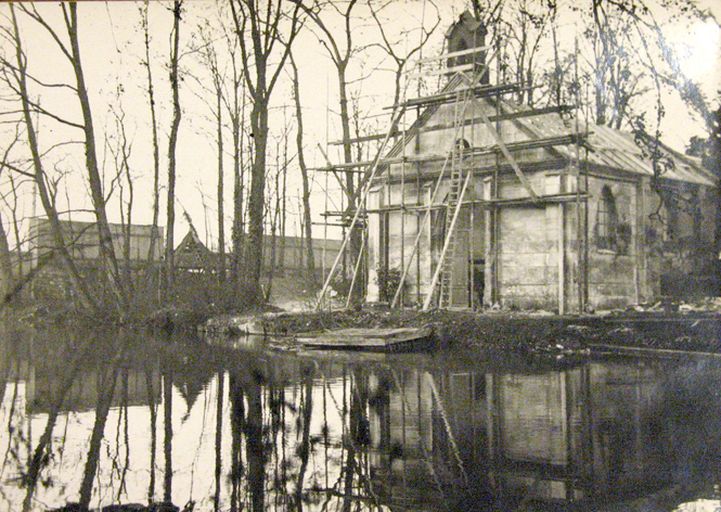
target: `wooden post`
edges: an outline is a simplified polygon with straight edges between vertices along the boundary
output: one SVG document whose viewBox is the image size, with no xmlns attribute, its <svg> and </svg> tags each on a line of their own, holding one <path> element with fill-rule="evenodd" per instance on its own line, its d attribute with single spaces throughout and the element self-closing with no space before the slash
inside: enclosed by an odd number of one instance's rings
<svg viewBox="0 0 721 512">
<path fill-rule="evenodd" d="M 492 294 L 494 289 L 493 280 L 493 271 L 494 267 L 493 260 L 493 242 L 492 221 L 495 207 L 487 209 L 483 212 L 484 218 L 484 235 L 485 255 L 484 278 L 486 285 L 484 289 L 484 295 L 483 300 L 485 304 L 493 304 L 493 298 Z M 483 198 L 489 201 L 492 197 L 492 183 L 493 177 L 486 177 L 483 183 Z"/>
<path fill-rule="evenodd" d="M 557 249 L 558 255 L 558 313 L 561 315 L 565 314 L 565 265 L 564 232 L 564 217 L 565 209 L 563 203 L 558 203 L 558 217 L 557 221 L 558 233 Z"/>
</svg>

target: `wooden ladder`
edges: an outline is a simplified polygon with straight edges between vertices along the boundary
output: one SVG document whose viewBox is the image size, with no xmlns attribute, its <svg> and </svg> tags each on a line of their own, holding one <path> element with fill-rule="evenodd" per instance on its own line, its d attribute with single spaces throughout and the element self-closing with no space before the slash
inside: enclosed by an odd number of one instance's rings
<svg viewBox="0 0 721 512">
<path fill-rule="evenodd" d="M 439 308 L 445 308 L 452 305 L 453 283 L 453 270 L 455 257 L 457 237 L 452 213 L 458 204 L 462 200 L 460 196 L 463 185 L 463 167 L 465 126 L 463 105 L 467 99 L 467 91 L 458 92 L 454 108 L 454 128 L 461 128 L 453 131 L 460 136 L 454 141 L 451 160 L 450 185 L 447 201 L 445 224 L 445 234 L 448 246 L 445 255 L 439 263 L 441 267 L 440 281 Z"/>
<path fill-rule="evenodd" d="M 457 93 L 454 105 L 454 133 L 459 136 L 453 143 L 451 158 L 450 181 L 450 187 L 446 203 L 445 236 L 444 244 L 432 282 L 423 306 L 426 311 L 429 307 L 436 287 L 440 283 L 438 307 L 446 308 L 452 305 L 453 279 L 453 271 L 457 241 L 456 236 L 456 224 L 472 171 L 464 172 L 463 164 L 465 151 L 464 142 L 464 134 L 466 104 L 471 96 L 469 90 L 465 89 Z"/>
</svg>

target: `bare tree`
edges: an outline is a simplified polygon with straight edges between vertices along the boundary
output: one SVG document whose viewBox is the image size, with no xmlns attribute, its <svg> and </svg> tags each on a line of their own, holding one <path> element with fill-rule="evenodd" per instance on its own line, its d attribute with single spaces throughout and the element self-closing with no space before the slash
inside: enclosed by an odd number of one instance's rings
<svg viewBox="0 0 721 512">
<path fill-rule="evenodd" d="M 27 60 L 23 47 L 14 4 L 9 4 L 12 29 L 8 35 L 14 46 L 15 52 L 15 64 L 8 61 L 3 62 L 5 70 L 8 74 L 7 82 L 19 98 L 32 162 L 32 172 L 26 172 L 18 168 L 11 169 L 33 178 L 43 208 L 49 221 L 55 248 L 54 252 L 60 259 L 67 271 L 72 285 L 80 294 L 81 299 L 96 312 L 100 309 L 96 299 L 83 279 L 69 253 L 56 208 L 51 186 L 48 182 L 37 138 L 35 123 L 31 115 L 39 106 L 30 99 L 27 84 L 28 79 L 27 66 Z M 66 58 L 71 54 L 65 52 Z M 73 90 L 72 86 L 64 85 Z M 36 16 L 44 23 L 42 19 Z"/>
<path fill-rule="evenodd" d="M 557 7 L 555 2 L 547 2 L 539 0 L 517 0 L 517 7 L 511 10 L 511 17 L 503 19 L 507 35 L 508 47 L 512 58 L 516 82 L 520 87 L 518 93 L 518 102 L 534 106 L 534 89 L 537 85 L 536 77 L 539 73 L 537 60 L 541 48 L 541 44 L 548 34 L 548 25 L 555 17 Z"/>
<path fill-rule="evenodd" d="M 2 218 L 0 216 L 0 298 L 6 300 L 8 292 L 12 289 L 14 280 L 13 275 L 13 267 L 7 235 L 4 227 Z M 17 209 L 17 187 L 11 172 L 8 177 L 11 187 L 11 192 L 14 198 L 14 204 L 10 205 L 4 194 L 2 199 L 9 207 L 12 213 L 12 218 L 18 251 L 19 276 L 22 277 L 22 265 L 21 256 L 19 252 L 19 246 L 20 242 L 18 222 L 16 213 Z M 20 138 L 19 128 L 16 124 L 13 139 L 6 147 L 0 163 L 0 176 L 2 176 L 2 172 L 6 167 L 5 162 L 7 162 L 11 151 Z"/>
<path fill-rule="evenodd" d="M 238 289 L 240 278 L 245 226 L 244 194 L 245 190 L 245 143 L 246 131 L 244 127 L 245 119 L 246 95 L 243 87 L 244 77 L 239 46 L 240 37 L 235 30 L 228 30 L 225 24 L 221 22 L 220 28 L 225 45 L 224 51 L 227 52 L 229 68 L 228 83 L 224 86 L 221 98 L 230 121 L 232 144 L 233 178 L 233 202 L 232 215 L 230 269 L 231 280 L 234 289 Z M 220 11 L 218 16 L 222 19 L 227 18 L 227 12 Z"/>
<path fill-rule="evenodd" d="M 212 114 L 215 119 L 217 155 L 217 196 L 216 200 L 217 208 L 218 240 L 218 263 L 217 271 L 219 281 L 224 281 L 226 272 L 225 249 L 224 200 L 224 153 L 223 136 L 224 84 L 225 78 L 224 73 L 221 69 L 211 33 L 210 26 L 206 19 L 205 25 L 200 27 L 199 32 L 202 46 L 200 51 L 202 62 L 209 72 L 212 84 L 210 92 L 214 95 L 215 104 L 211 106 Z"/>
<path fill-rule="evenodd" d="M 155 253 L 156 238 L 158 231 L 159 207 L 159 175 L 160 171 L 159 150 L 156 109 L 154 84 L 151 65 L 149 23 L 148 14 L 149 0 L 146 0 L 141 9 L 141 25 L 143 32 L 144 54 L 144 59 L 141 64 L 146 68 L 147 87 L 147 92 L 150 111 L 153 155 L 153 203 L 151 232 L 149 249 L 147 258 L 149 263 L 153 261 L 157 255 Z"/>
<path fill-rule="evenodd" d="M 299 0 L 292 0 L 301 7 L 320 32 L 319 40 L 329 56 L 335 68 L 338 83 L 339 101 L 339 112 L 342 135 L 343 162 L 349 164 L 353 162 L 351 135 L 351 118 L 349 110 L 348 69 L 352 56 L 356 54 L 363 49 L 354 45 L 352 36 L 353 32 L 352 22 L 353 18 L 353 11 L 357 4 L 357 0 L 350 0 L 342 10 L 337 3 L 314 0 L 311 5 L 304 4 Z M 347 197 L 346 217 L 351 218 L 357 206 L 356 187 L 353 170 L 349 169 L 345 174 L 345 184 L 336 176 Z M 321 16 L 325 9 L 339 15 L 343 22 L 344 32 L 338 36 L 329 27 L 328 22 Z M 359 256 L 362 237 L 360 230 L 354 229 L 350 234 L 349 254 L 351 261 L 355 262 Z M 358 303 L 361 299 L 361 293 L 354 293 L 353 302 Z"/>
<path fill-rule="evenodd" d="M 263 245 L 263 223 L 264 195 L 266 171 L 266 154 L 268 138 L 268 109 L 270 98 L 291 47 L 300 27 L 299 8 L 298 4 L 288 13 L 280 0 L 276 2 L 269 1 L 263 6 L 254 0 L 231 0 L 231 9 L 241 51 L 245 82 L 253 103 L 250 119 L 254 148 L 251 165 L 251 179 L 248 212 L 248 245 L 245 260 L 248 266 L 245 273 L 246 296 L 252 302 L 261 301 L 261 289 L 260 285 Z M 281 24 L 282 20 L 287 20 L 289 25 L 286 30 L 282 30 Z M 282 33 L 288 34 L 283 40 Z M 275 64 L 271 64 L 271 59 L 275 60 Z M 250 40 L 246 42 L 246 35 Z"/>
<path fill-rule="evenodd" d="M 179 94 L 179 53 L 180 25 L 182 13 L 182 0 L 175 0 L 173 4 L 173 17 L 172 42 L 170 54 L 170 73 L 169 77 L 171 86 L 173 101 L 173 116 L 168 145 L 168 171 L 166 225 L 165 269 L 163 297 L 167 298 L 173 289 L 175 268 L 174 263 L 174 234 L 175 212 L 176 152 L 178 134 L 181 118 L 181 112 Z"/>
<path fill-rule="evenodd" d="M 129 162 L 132 152 L 132 143 L 128 139 L 125 123 L 126 115 L 120 102 L 120 95 L 118 95 L 119 106 L 110 108 L 114 122 L 115 142 L 107 141 L 107 145 L 112 156 L 116 172 L 115 180 L 119 191 L 119 213 L 123 234 L 123 272 L 125 281 L 132 295 L 134 285 L 131 270 L 132 217 L 134 197 L 134 179 L 132 175 Z M 126 201 L 125 196 L 126 190 L 128 195 Z"/>
<path fill-rule="evenodd" d="M 114 306 L 121 317 L 127 313 L 129 301 L 128 293 L 120 272 L 112 241 L 112 237 L 105 207 L 106 203 L 97 155 L 95 132 L 90 101 L 86 84 L 79 43 L 78 31 L 77 4 L 61 4 L 61 11 L 69 43 L 64 42 L 57 31 L 42 17 L 34 6 L 20 6 L 21 10 L 44 29 L 52 37 L 61 53 L 72 67 L 75 85 L 71 87 L 77 98 L 82 115 L 82 124 L 66 120 L 43 109 L 38 105 L 34 105 L 37 111 L 51 116 L 56 120 L 66 125 L 79 129 L 83 132 L 86 176 L 95 215 L 102 266 L 115 302 Z M 25 99 L 30 104 L 30 99 Z"/>
<path fill-rule="evenodd" d="M 435 11 L 436 21 L 429 30 L 424 26 L 420 27 L 419 43 L 402 53 L 398 49 L 401 40 L 411 35 L 409 31 L 403 31 L 400 35 L 399 40 L 394 41 L 389 35 L 384 27 L 388 20 L 381 19 L 382 11 L 392 3 L 389 1 L 377 8 L 373 8 L 373 3 L 369 1 L 368 6 L 381 36 L 382 44 L 376 45 L 383 50 L 393 62 L 394 84 L 393 105 L 397 105 L 400 101 L 402 92 L 401 83 L 402 75 L 409 60 L 423 49 L 432 35 L 440 24 L 441 19 L 438 8 L 434 2 L 429 2 Z"/>
<path fill-rule="evenodd" d="M 306 266 L 308 274 L 308 278 L 313 282 L 315 281 L 315 265 L 312 238 L 312 220 L 310 202 L 310 185 L 307 166 L 305 160 L 303 138 L 303 118 L 298 71 L 298 69 L 292 54 L 290 54 L 290 61 L 292 72 L 291 78 L 292 82 L 295 107 L 296 131 L 296 140 L 298 160 L 298 166 L 301 174 L 303 215 L 304 223 L 304 234 L 306 249 Z"/>
</svg>

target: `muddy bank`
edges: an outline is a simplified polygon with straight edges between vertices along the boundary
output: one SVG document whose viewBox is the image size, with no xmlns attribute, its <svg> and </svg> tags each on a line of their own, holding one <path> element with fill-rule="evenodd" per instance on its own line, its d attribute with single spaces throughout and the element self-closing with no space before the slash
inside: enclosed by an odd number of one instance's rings
<svg viewBox="0 0 721 512">
<path fill-rule="evenodd" d="M 208 333 L 233 335 L 246 333 L 287 336 L 351 327 L 377 328 L 433 326 L 434 335 L 442 346 L 451 347 L 513 351 L 523 353 L 584 353 L 598 345 L 642 347 L 656 349 L 669 349 L 721 353 L 721 313 L 643 313 L 631 312 L 614 315 L 565 316 L 501 313 L 480 313 L 438 310 L 430 311 L 361 309 L 328 312 L 274 313 L 252 317 L 226 317 L 213 319 L 202 326 L 201 330 Z"/>
</svg>

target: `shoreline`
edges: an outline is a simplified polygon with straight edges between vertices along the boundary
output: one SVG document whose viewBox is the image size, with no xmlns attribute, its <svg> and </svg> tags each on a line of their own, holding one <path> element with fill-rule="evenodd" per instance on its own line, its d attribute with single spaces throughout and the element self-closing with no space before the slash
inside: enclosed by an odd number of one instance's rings
<svg viewBox="0 0 721 512">
<path fill-rule="evenodd" d="M 662 353 L 670 351 L 696 353 L 721 354 L 721 312 L 650 313 L 628 312 L 605 315 L 559 315 L 513 312 L 480 312 L 437 310 L 426 311 L 365 308 L 357 310 L 343 310 L 315 312 L 276 312 L 257 315 L 226 315 L 212 318 L 197 328 L 201 335 L 226 336 L 252 334 L 291 339 L 296 336 L 354 327 L 375 328 L 418 327 L 431 326 L 435 340 L 439 346 L 447 348 L 512 351 L 517 353 L 559 355 L 589 353 L 592 349 L 605 351 L 639 349 Z"/>
</svg>

